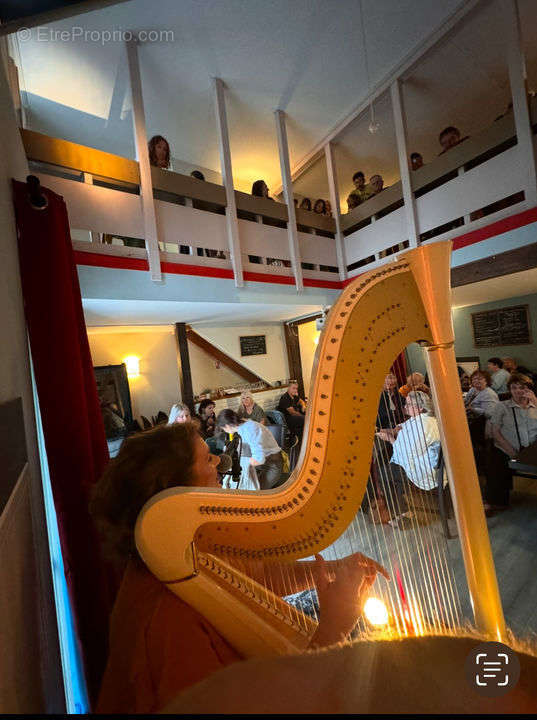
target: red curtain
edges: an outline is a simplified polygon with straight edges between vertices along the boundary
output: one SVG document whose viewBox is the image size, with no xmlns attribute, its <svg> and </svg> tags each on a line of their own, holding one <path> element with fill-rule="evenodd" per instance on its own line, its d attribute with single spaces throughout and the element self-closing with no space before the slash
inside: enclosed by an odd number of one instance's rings
<svg viewBox="0 0 537 720">
<path fill-rule="evenodd" d="M 391 372 L 396 375 L 399 387 L 406 384 L 407 373 L 407 369 L 406 356 L 404 351 L 398 355 L 391 368 Z"/>
<path fill-rule="evenodd" d="M 106 569 L 101 559 L 97 534 L 88 510 L 89 493 L 108 461 L 108 452 L 86 331 L 77 272 L 72 249 L 66 205 L 62 198 L 51 191 L 40 188 L 49 205 L 40 211 L 31 206 L 27 184 L 13 181 L 18 236 L 20 269 L 25 311 L 49 468 L 67 582 L 83 657 L 90 698 L 95 700 L 106 659 L 108 619 L 112 596 Z"/>
</svg>

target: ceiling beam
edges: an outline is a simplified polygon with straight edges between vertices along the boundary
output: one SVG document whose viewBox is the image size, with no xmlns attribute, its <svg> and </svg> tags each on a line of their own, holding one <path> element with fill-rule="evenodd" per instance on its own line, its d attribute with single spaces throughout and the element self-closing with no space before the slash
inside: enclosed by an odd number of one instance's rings
<svg viewBox="0 0 537 720">
<path fill-rule="evenodd" d="M 0 37 L 14 33 L 23 28 L 30 28 L 44 25 L 44 24 L 56 22 L 85 13 L 90 12 L 128 1 L 129 0 L 86 0 L 81 2 L 65 5 L 49 11 L 26 16 L 16 20 L 10 21 L 0 25 Z"/>
<path fill-rule="evenodd" d="M 367 96 L 351 109 L 314 147 L 292 168 L 291 178 L 294 182 L 320 159 L 327 143 L 337 140 L 337 136 L 345 130 L 349 124 L 359 116 L 372 102 L 389 89 L 394 82 L 411 72 L 417 64 L 426 54 L 437 46 L 457 25 L 461 20 L 479 5 L 483 4 L 484 0 L 462 0 L 454 11 L 442 25 L 442 26 L 433 32 L 421 43 L 407 54 L 394 69 L 378 82 L 371 90 Z M 281 184 L 273 191 L 273 195 L 280 195 L 283 188 Z"/>
<path fill-rule="evenodd" d="M 477 260 L 451 269 L 451 288 L 461 286 L 532 269 L 537 267 L 537 242 L 525 246 Z"/>
</svg>

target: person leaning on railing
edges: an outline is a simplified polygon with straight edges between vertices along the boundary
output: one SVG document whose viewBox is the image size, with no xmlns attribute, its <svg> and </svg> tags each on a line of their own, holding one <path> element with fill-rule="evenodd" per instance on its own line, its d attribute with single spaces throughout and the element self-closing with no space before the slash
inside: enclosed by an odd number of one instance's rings
<svg viewBox="0 0 537 720">
<path fill-rule="evenodd" d="M 365 174 L 361 171 L 357 171 L 352 178 L 353 183 L 355 187 L 348 196 L 347 201 L 349 211 L 356 207 L 369 198 L 371 194 L 371 190 L 365 186 Z"/>
<path fill-rule="evenodd" d="M 148 143 L 148 150 L 150 165 L 164 169 L 170 169 L 170 149 L 168 141 L 162 135 L 154 135 Z"/>
</svg>

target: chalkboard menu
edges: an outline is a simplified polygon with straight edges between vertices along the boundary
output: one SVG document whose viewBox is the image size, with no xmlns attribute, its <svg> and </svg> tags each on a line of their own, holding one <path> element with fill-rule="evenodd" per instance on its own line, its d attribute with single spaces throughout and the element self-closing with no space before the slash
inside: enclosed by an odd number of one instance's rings
<svg viewBox="0 0 537 720">
<path fill-rule="evenodd" d="M 240 336 L 239 341 L 240 339 L 241 356 L 262 355 L 266 354 L 266 335 L 260 335 L 258 336 Z"/>
<path fill-rule="evenodd" d="M 513 345 L 532 344 L 528 304 L 492 310 L 472 314 L 472 322 L 475 347 L 509 346 Z"/>
</svg>

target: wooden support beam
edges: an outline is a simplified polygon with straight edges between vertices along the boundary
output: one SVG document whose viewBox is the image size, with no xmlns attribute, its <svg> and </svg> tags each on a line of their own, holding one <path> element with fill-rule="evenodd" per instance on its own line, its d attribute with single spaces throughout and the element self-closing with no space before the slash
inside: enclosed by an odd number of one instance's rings
<svg viewBox="0 0 537 720">
<path fill-rule="evenodd" d="M 492 278 L 508 275 L 537 267 L 537 243 L 528 245 L 495 255 L 477 260 L 451 269 L 451 286 L 456 287 L 473 283 Z"/>
<path fill-rule="evenodd" d="M 213 83 L 221 168 L 221 172 L 226 194 L 226 220 L 228 243 L 236 287 L 244 287 L 240 241 L 233 177 L 225 98 L 223 81 L 219 78 L 213 78 Z"/>
<path fill-rule="evenodd" d="M 266 380 L 245 367 L 215 346 L 196 332 L 191 327 L 187 327 L 186 334 L 187 339 L 195 345 L 210 355 L 237 374 L 247 382 L 254 383 L 263 382 L 268 388 L 268 384 Z"/>
<path fill-rule="evenodd" d="M 194 413 L 194 396 L 187 337 L 186 323 L 175 323 L 175 335 L 177 347 L 177 354 L 180 384 L 181 398 L 183 403 L 189 407 L 192 413 Z"/>
<path fill-rule="evenodd" d="M 391 84 L 391 92 L 392 108 L 395 127 L 400 173 L 406 218 L 407 234 L 411 249 L 418 246 L 419 234 L 417 226 L 417 215 L 416 211 L 415 200 L 412 189 L 408 157 L 407 141 L 406 118 L 405 114 L 402 94 L 401 81 L 397 79 Z"/>
<path fill-rule="evenodd" d="M 525 197 L 530 207 L 537 205 L 537 184 L 536 163 L 532 129 L 528 105 L 526 81 L 527 77 L 518 9 L 517 0 L 502 0 L 505 20 L 504 27 L 507 40 L 507 56 L 509 76 L 513 105 L 513 109 L 519 152 L 519 161 L 526 172 L 526 178 Z"/>
<path fill-rule="evenodd" d="M 289 248 L 292 268 L 295 278 L 296 289 L 300 292 L 303 290 L 303 277 L 301 261 L 301 256 L 299 247 L 295 208 L 291 175 L 288 142 L 285 121 L 285 114 L 280 110 L 276 110 L 275 115 L 280 161 L 281 173 L 285 201 L 287 205 L 288 219 L 287 227 L 288 227 Z"/>
<path fill-rule="evenodd" d="M 149 160 L 141 80 L 137 47 L 137 40 L 126 41 L 126 46 L 132 97 L 134 129 L 140 176 L 140 192 L 144 225 L 144 237 L 152 281 L 161 281 L 162 279 L 156 219 L 151 171 Z"/>
<path fill-rule="evenodd" d="M 284 323 L 284 332 L 288 361 L 289 373 L 290 379 L 296 380 L 298 384 L 298 389 L 300 397 L 304 398 L 304 386 L 301 359 L 299 340 L 299 332 L 298 327 L 299 322 L 295 323 Z"/>
<path fill-rule="evenodd" d="M 342 231 L 339 193 L 336 169 L 332 142 L 328 142 L 325 146 L 325 154 L 328 180 L 331 205 L 336 228 L 335 235 L 336 251 L 340 280 L 345 281 L 348 277 L 345 247 L 345 240 Z"/>
</svg>

